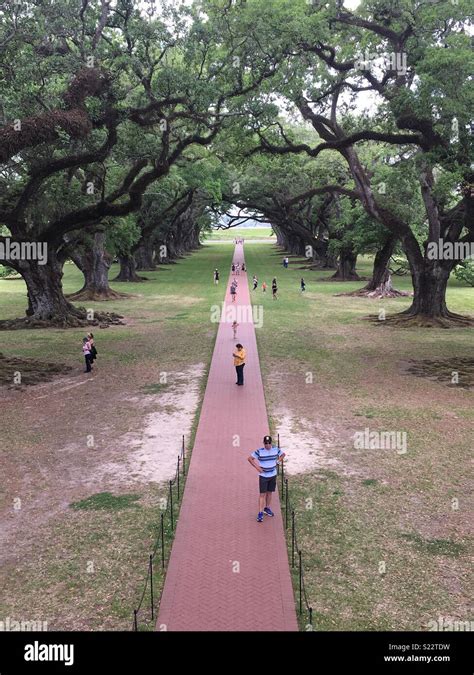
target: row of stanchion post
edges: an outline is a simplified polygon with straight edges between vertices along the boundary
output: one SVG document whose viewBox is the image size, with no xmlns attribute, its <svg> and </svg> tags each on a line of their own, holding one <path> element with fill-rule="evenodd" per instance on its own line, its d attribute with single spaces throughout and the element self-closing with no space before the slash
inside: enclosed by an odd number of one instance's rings
<svg viewBox="0 0 474 675">
<path fill-rule="evenodd" d="M 172 533 L 175 527 L 173 493 L 173 489 L 176 485 L 177 495 L 177 499 L 176 503 L 179 503 L 181 495 L 180 475 L 184 479 L 186 475 L 186 464 L 185 439 L 183 434 L 181 452 L 178 456 L 175 475 L 173 479 L 169 480 L 168 491 L 168 497 L 166 501 L 166 507 L 160 515 L 160 530 L 154 546 L 153 553 L 149 555 L 147 574 L 144 584 L 143 592 L 138 607 L 134 609 L 133 622 L 133 630 L 138 632 L 138 627 L 139 613 L 142 608 L 148 586 L 150 587 L 150 615 L 152 622 L 155 618 L 155 609 L 153 579 L 153 563 L 159 548 L 161 552 L 161 567 L 163 571 L 166 565 L 165 546 L 165 517 L 169 512 L 169 524 Z"/>
<path fill-rule="evenodd" d="M 289 496 L 288 480 L 284 474 L 284 463 L 278 464 L 278 469 L 281 479 L 281 498 L 284 498 L 285 510 L 285 532 L 288 532 L 289 522 L 289 515 L 291 511 L 291 568 L 295 569 L 295 552 L 298 557 L 298 574 L 299 614 L 301 617 L 303 610 L 303 598 L 308 614 L 308 618 L 309 626 L 313 626 L 312 608 L 308 601 L 304 581 L 304 573 L 302 559 L 302 552 L 298 545 L 295 518 L 295 511 L 291 504 Z M 280 436 L 278 433 L 278 449 L 280 449 Z"/>
<path fill-rule="evenodd" d="M 165 517 L 169 511 L 169 521 L 171 532 L 174 532 L 175 521 L 174 516 L 173 487 L 176 486 L 177 494 L 177 503 L 179 503 L 181 496 L 180 476 L 186 477 L 186 469 L 185 441 L 183 434 L 181 453 L 178 457 L 175 476 L 169 483 L 166 507 L 160 515 L 160 530 L 153 551 L 149 556 L 148 567 L 143 592 L 138 607 L 134 609 L 133 624 L 133 630 L 138 632 L 138 616 L 142 608 L 148 586 L 150 586 L 150 610 L 151 620 L 155 620 L 155 610 L 153 580 L 153 565 L 158 549 L 161 549 L 161 567 L 163 571 L 166 565 L 165 546 Z M 302 552 L 298 545 L 295 518 L 295 511 L 291 504 L 289 496 L 288 480 L 284 474 L 284 464 L 282 463 L 278 468 L 281 479 L 281 495 L 284 499 L 285 509 L 285 529 L 287 533 L 289 526 L 289 516 L 291 511 L 291 568 L 295 569 L 295 552 L 298 557 L 298 569 L 299 615 L 303 613 L 303 598 L 308 613 L 309 625 L 312 626 L 312 608 L 308 602 L 304 581 L 304 573 L 302 559 Z M 280 437 L 278 433 L 278 447 L 280 450 Z"/>
</svg>

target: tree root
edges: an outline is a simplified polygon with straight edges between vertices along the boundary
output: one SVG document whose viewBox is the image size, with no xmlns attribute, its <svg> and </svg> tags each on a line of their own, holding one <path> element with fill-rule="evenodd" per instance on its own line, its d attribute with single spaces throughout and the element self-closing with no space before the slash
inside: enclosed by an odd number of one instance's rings
<svg viewBox="0 0 474 675">
<path fill-rule="evenodd" d="M 108 291 L 104 292 L 89 290 L 82 290 L 65 296 L 70 301 L 89 301 L 99 302 L 113 300 L 127 299 L 135 297 L 131 294 L 119 292 L 109 288 Z"/>
<path fill-rule="evenodd" d="M 114 282 L 133 283 L 138 283 L 146 281 L 150 280 L 149 279 L 148 277 L 143 277 L 135 274 L 132 278 L 120 278 L 119 276 L 115 277 L 112 281 Z"/>
<path fill-rule="evenodd" d="M 347 296 L 348 297 L 365 297 L 369 298 L 378 299 L 400 297 L 412 297 L 414 292 L 409 292 L 399 291 L 396 289 L 392 289 L 389 291 L 382 291 L 377 289 L 371 291 L 367 289 L 363 288 L 356 291 L 343 293 L 335 294 L 335 297 Z"/>
<path fill-rule="evenodd" d="M 318 279 L 318 281 L 327 282 L 339 282 L 346 283 L 344 282 L 365 281 L 370 280 L 366 277 L 360 277 L 360 276 L 348 278 L 342 278 L 334 277 L 334 275 L 330 277 L 322 277 Z"/>
<path fill-rule="evenodd" d="M 40 328 L 59 328 L 63 329 L 74 328 L 85 328 L 93 326 L 97 326 L 100 328 L 106 328 L 112 325 L 124 325 L 123 316 L 116 313 L 94 312 L 92 319 L 88 319 L 88 314 L 86 308 L 75 308 L 66 314 L 54 315 L 46 319 L 40 319 L 32 317 L 19 318 L 11 320 L 0 320 L 0 330 L 12 330 Z"/>
<path fill-rule="evenodd" d="M 408 361 L 404 369 L 404 373 L 437 381 L 442 384 L 452 388 L 460 388 L 469 390 L 474 388 L 474 358 L 455 357 L 453 358 L 422 360 L 412 360 Z M 453 379 L 454 372 L 457 377 Z"/>
<path fill-rule="evenodd" d="M 372 315 L 363 318 L 377 325 L 384 325 L 406 328 L 442 328 L 447 329 L 461 327 L 474 327 L 474 317 L 464 316 L 449 312 L 444 316 L 433 317 L 425 315 L 417 314 L 399 313 L 388 317 L 381 321 L 378 316 Z"/>
</svg>

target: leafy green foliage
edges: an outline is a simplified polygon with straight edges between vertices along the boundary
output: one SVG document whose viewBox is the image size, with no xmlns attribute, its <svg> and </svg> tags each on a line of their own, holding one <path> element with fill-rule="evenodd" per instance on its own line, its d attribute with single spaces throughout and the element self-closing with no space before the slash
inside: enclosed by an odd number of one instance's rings
<svg viewBox="0 0 474 675">
<path fill-rule="evenodd" d="M 470 260 L 465 260 L 454 268 L 454 274 L 457 279 L 464 282 L 473 287 L 474 287 L 474 261 Z"/>
</svg>

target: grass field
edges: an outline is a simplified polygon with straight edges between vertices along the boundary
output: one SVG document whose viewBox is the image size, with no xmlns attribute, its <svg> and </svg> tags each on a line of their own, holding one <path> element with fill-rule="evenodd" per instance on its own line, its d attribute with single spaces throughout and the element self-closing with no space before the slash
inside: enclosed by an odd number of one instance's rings
<svg viewBox="0 0 474 675">
<path fill-rule="evenodd" d="M 276 242 L 276 237 L 270 227 L 240 228 L 235 227 L 227 230 L 214 230 L 206 237 L 210 241 L 227 241 L 232 242 L 236 238 L 242 238 L 246 241 L 259 240 L 261 239 Z"/>
<path fill-rule="evenodd" d="M 465 620 L 469 617 L 469 494 L 468 465 L 473 444 L 473 390 L 451 385 L 451 375 L 472 353 L 472 329 L 400 329 L 362 321 L 364 315 L 403 310 L 411 299 L 375 300 L 333 296 L 362 284 L 325 282 L 330 273 L 301 270 L 301 262 L 291 257 L 288 271 L 281 266 L 282 253 L 269 244 L 253 243 L 246 248 L 247 270 L 269 285 L 276 275 L 281 295 L 277 301 L 257 290 L 253 301 L 263 306 L 264 320 L 257 337 L 269 416 L 287 452 L 291 500 L 296 510 L 299 543 L 303 548 L 306 586 L 317 630 L 421 630 L 440 615 Z M 150 280 L 142 284 L 111 284 L 138 297 L 90 306 L 124 313 L 128 325 L 96 331 L 99 373 L 82 387 L 81 330 L 45 330 L 1 332 L 1 350 L 4 354 L 60 363 L 73 368 L 59 385 L 0 388 L 2 451 L 1 520 L 3 543 L 1 616 L 48 620 L 49 629 L 128 630 L 139 599 L 168 481 L 184 433 L 190 446 L 218 326 L 210 321 L 209 307 L 222 301 L 223 287 L 212 284 L 212 270 L 218 266 L 225 281 L 232 254 L 231 244 L 215 242 L 176 264 L 145 274 Z M 353 434 L 366 428 L 407 433 L 407 451 L 354 449 Z M 22 281 L 0 281 L 0 317 L 22 316 L 27 301 Z M 454 280 L 447 295 L 449 308 L 460 313 L 474 313 L 474 290 Z M 409 360 L 447 359 L 439 381 L 407 374 L 405 365 Z M 81 273 L 72 265 L 65 266 L 65 292 L 76 291 L 82 284 Z M 137 456 L 135 439 L 142 438 L 149 455 Z M 371 260 L 362 258 L 358 273 L 369 276 Z M 410 290 L 408 276 L 395 280 L 397 288 Z M 298 290 L 301 274 L 308 282 L 305 295 Z M 156 569 L 156 591 L 162 576 Z"/>
</svg>

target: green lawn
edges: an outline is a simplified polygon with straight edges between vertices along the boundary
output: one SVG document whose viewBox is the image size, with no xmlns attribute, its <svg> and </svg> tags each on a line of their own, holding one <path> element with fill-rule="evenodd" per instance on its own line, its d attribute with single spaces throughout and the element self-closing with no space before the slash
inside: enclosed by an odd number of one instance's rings
<svg viewBox="0 0 474 675">
<path fill-rule="evenodd" d="M 267 227 L 243 228 L 234 227 L 226 230 L 214 230 L 207 235 L 208 240 L 213 241 L 226 241 L 233 242 L 235 238 L 242 238 L 246 241 L 251 241 L 255 239 L 267 239 L 274 242 L 276 241 L 276 237 L 272 232 L 271 228 Z"/>
</svg>

